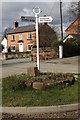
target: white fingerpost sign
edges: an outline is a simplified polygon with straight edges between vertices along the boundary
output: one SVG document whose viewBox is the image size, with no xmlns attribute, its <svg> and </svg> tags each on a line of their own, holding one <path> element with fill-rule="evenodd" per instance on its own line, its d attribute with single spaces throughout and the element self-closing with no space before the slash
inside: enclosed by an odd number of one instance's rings
<svg viewBox="0 0 80 120">
<path fill-rule="evenodd" d="M 43 23 L 48 22 L 52 22 L 52 17 L 51 16 L 39 17 L 39 15 L 41 11 L 39 7 L 35 7 L 34 9 L 33 7 L 33 13 L 35 14 L 36 22 L 36 37 L 37 51 L 37 66 L 38 70 L 40 70 L 40 66 L 39 55 L 39 42 L 38 29 L 38 23 L 42 23 L 45 22 Z"/>
<path fill-rule="evenodd" d="M 43 17 L 39 17 L 39 23 L 49 22 L 53 22 L 51 21 L 53 20 L 51 16 L 47 16 Z"/>
<path fill-rule="evenodd" d="M 39 42 L 38 29 L 38 18 L 41 11 L 39 7 L 35 7 L 34 9 L 33 7 L 33 11 L 35 15 L 36 19 L 36 38 L 37 50 L 37 66 L 38 70 L 40 70 L 40 66 L 39 57 Z"/>
</svg>

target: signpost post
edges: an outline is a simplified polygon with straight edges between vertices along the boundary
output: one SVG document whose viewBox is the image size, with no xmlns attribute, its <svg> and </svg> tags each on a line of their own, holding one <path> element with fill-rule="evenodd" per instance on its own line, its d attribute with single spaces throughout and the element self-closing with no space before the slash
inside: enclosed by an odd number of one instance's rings
<svg viewBox="0 0 80 120">
<path fill-rule="evenodd" d="M 39 57 L 39 43 L 38 30 L 38 18 L 41 11 L 39 7 L 35 7 L 33 10 L 34 13 L 36 18 L 36 40 L 37 44 L 36 42 L 37 46 L 37 66 L 38 70 L 40 70 L 40 66 Z"/>
</svg>

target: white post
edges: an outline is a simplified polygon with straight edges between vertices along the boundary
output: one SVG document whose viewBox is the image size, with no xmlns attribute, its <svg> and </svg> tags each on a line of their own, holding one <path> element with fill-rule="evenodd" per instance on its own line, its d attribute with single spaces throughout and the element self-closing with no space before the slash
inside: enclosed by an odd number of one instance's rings
<svg viewBox="0 0 80 120">
<path fill-rule="evenodd" d="M 39 42 L 38 29 L 38 15 L 36 14 L 35 18 L 36 16 L 36 39 L 37 51 L 37 63 L 38 71 L 40 69 L 40 65 L 39 58 Z"/>
<path fill-rule="evenodd" d="M 33 10 L 34 14 L 35 12 L 36 22 L 36 39 L 37 51 L 37 66 L 38 70 L 40 70 L 40 66 L 39 57 L 39 42 L 38 29 L 38 16 L 41 11 L 40 11 L 39 7 L 35 7 Z"/>
<path fill-rule="evenodd" d="M 63 58 L 63 46 L 61 45 L 59 45 L 59 58 Z"/>
</svg>

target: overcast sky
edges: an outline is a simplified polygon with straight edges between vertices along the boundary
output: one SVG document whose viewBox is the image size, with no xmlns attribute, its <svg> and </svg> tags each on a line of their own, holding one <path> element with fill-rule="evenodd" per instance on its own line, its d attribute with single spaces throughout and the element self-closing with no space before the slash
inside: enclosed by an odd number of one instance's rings
<svg viewBox="0 0 80 120">
<path fill-rule="evenodd" d="M 8 0 L 2 0 L 2 2 L 0 4 L 0 25 L 1 23 L 1 19 L 2 21 L 2 31 L 0 27 L 0 34 L 6 27 L 10 27 L 12 26 L 14 21 L 19 21 L 20 25 L 21 25 L 25 24 L 23 25 L 32 24 L 27 22 L 23 23 L 21 22 L 20 17 L 23 16 L 34 16 L 34 15 L 33 11 L 32 11 L 35 6 L 39 6 L 39 8 L 40 8 L 42 12 L 41 11 L 40 16 L 45 16 L 43 15 L 50 16 L 54 19 L 53 20 L 51 24 L 53 27 L 58 29 L 59 31 L 60 25 L 60 7 L 59 0 L 45 0 L 41 1 L 41 0 L 39 1 L 35 0 L 35 3 L 34 0 L 22 0 L 24 1 L 20 0 L 10 0 L 13 2 L 11 2 Z M 72 0 L 67 0 L 67 2 L 64 0 L 62 0 L 62 4 L 63 16 L 63 27 L 64 31 L 69 25 L 71 21 L 72 22 L 71 20 L 70 22 L 68 10 Z M 77 0 L 78 1 L 74 0 L 74 2 L 77 1 L 75 2 L 79 1 Z M 2 15 L 2 20 L 1 17 L 1 13 Z M 2 6 L 2 10 L 1 12 L 1 8 Z"/>
</svg>

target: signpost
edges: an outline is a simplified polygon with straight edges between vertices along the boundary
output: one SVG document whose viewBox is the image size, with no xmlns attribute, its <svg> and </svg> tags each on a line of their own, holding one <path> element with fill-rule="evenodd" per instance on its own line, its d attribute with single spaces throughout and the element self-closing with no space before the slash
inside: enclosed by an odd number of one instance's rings
<svg viewBox="0 0 80 120">
<path fill-rule="evenodd" d="M 35 22 L 35 17 L 27 16 L 21 16 L 21 18 L 22 22 L 26 21 L 31 22 Z"/>
<path fill-rule="evenodd" d="M 37 50 L 37 66 L 38 70 L 40 70 L 40 66 L 39 57 L 39 42 L 38 29 L 38 17 L 41 11 L 39 7 L 35 7 L 33 10 L 33 11 L 35 15 L 36 21 L 36 38 Z"/>
<path fill-rule="evenodd" d="M 41 23 L 45 22 L 43 23 L 47 22 L 51 22 L 52 21 L 52 17 L 51 16 L 39 17 L 39 15 L 41 11 L 39 7 L 35 7 L 33 10 L 34 13 L 36 18 L 36 35 L 37 49 L 37 66 L 38 70 L 40 70 L 40 66 L 39 57 L 39 43 L 38 30 L 38 22 Z"/>
<path fill-rule="evenodd" d="M 39 23 L 41 23 L 52 22 L 52 17 L 50 16 L 46 16 L 44 17 L 39 17 Z"/>
<path fill-rule="evenodd" d="M 35 7 L 34 9 L 33 7 L 33 12 L 35 15 L 35 17 L 27 16 L 21 16 L 21 20 L 24 21 L 32 22 L 36 22 L 36 38 L 37 52 L 37 66 L 38 70 L 40 70 L 40 66 L 39 57 L 39 42 L 38 29 L 38 23 L 41 23 L 52 22 L 52 17 L 51 16 L 39 17 L 39 15 L 41 11 L 39 7 Z"/>
</svg>

